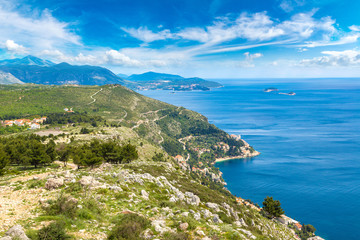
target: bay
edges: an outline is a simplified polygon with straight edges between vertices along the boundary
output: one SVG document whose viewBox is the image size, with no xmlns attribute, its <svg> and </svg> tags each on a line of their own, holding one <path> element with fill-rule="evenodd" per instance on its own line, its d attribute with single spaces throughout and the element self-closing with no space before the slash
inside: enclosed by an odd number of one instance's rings
<svg viewBox="0 0 360 240">
<path fill-rule="evenodd" d="M 314 225 L 317 229 L 317 234 L 326 239 L 359 239 L 360 235 L 357 230 L 360 220 L 360 79 L 216 79 L 225 87 L 206 92 L 179 92 L 172 94 L 168 91 L 140 91 L 144 95 L 199 112 L 207 117 L 211 123 L 231 134 L 239 134 L 262 155 L 252 159 L 227 161 L 215 164 L 224 173 L 223 178 L 228 183 L 227 187 L 233 194 L 260 204 L 266 196 L 272 196 L 280 201 L 287 215 L 303 223 Z M 277 87 L 281 93 L 293 91 L 297 94 L 293 96 L 262 92 L 267 87 Z"/>
</svg>

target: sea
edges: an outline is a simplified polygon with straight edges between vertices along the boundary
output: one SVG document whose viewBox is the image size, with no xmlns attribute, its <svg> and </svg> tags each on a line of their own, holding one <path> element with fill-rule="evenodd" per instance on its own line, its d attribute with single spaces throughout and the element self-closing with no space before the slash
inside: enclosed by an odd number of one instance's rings
<svg viewBox="0 0 360 240">
<path fill-rule="evenodd" d="M 237 159 L 215 164 L 222 172 L 228 188 L 234 195 L 251 200 L 261 206 L 265 196 L 271 196 L 280 201 L 286 215 L 305 224 L 311 224 L 317 229 L 316 234 L 328 240 L 337 240 L 341 239 L 360 240 L 360 79 L 215 79 L 225 87 L 207 91 L 177 92 L 173 94 L 169 91 L 140 91 L 141 94 L 178 106 L 182 106 L 205 115 L 211 123 L 231 134 L 238 134 L 258 151 L 262 154 L 250 159 Z M 295 96 L 284 95 L 273 92 L 264 92 L 263 89 L 272 87 L 284 93 L 295 92 Z"/>
</svg>

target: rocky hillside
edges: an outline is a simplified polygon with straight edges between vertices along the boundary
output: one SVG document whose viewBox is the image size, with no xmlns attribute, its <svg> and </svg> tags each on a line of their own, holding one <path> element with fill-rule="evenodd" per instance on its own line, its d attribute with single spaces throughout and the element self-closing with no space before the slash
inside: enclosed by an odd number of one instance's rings
<svg viewBox="0 0 360 240">
<path fill-rule="evenodd" d="M 35 239 L 45 227 L 58 222 L 63 222 L 66 233 L 75 239 L 116 239 L 110 237 L 115 234 L 122 237 L 117 239 L 295 239 L 294 232 L 283 225 L 263 217 L 258 211 L 236 202 L 235 198 L 229 194 L 224 194 L 202 185 L 200 180 L 189 176 L 188 172 L 184 171 L 171 161 L 163 163 L 139 160 L 125 165 L 116 165 L 104 164 L 95 169 L 76 170 L 72 163 L 66 167 L 54 165 L 50 168 L 29 171 L 14 175 L 2 177 L 0 189 L 0 236 L 7 232 L 12 238 L 0 238 L 1 239 L 15 239 L 15 234 L 21 234 L 21 228 L 8 232 L 10 228 L 18 224 L 22 226 L 28 238 Z M 130 233 L 126 231 L 127 227 L 132 229 Z M 140 235 L 134 237 L 131 232 Z M 24 236 L 16 239 L 28 239 Z"/>
<path fill-rule="evenodd" d="M 6 120 L 46 116 L 47 120 L 43 122 L 40 129 L 32 130 L 16 127 L 0 127 L 4 134 L 0 139 L 0 169 L 4 175 L 0 179 L 0 236 L 6 235 L 3 240 L 16 239 L 194 239 L 296 239 L 294 231 L 284 225 L 269 219 L 257 208 L 236 199 L 225 187 L 220 171 L 212 165 L 217 157 L 244 157 L 257 153 L 244 140 L 231 136 L 208 122 L 201 114 L 145 97 L 119 85 L 90 86 L 84 87 L 72 86 L 10 85 L 0 87 L 0 102 L 4 105 L 0 110 L 0 118 Z M 135 146 L 136 153 L 133 161 L 125 161 L 127 146 Z M 104 141 L 100 155 L 97 151 L 99 146 L 96 141 Z"/>
</svg>

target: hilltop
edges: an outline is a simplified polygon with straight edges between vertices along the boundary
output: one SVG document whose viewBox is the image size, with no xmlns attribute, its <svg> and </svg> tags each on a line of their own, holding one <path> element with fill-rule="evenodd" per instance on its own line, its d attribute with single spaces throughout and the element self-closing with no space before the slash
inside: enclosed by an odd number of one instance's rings
<svg viewBox="0 0 360 240">
<path fill-rule="evenodd" d="M 129 80 L 133 82 L 128 84 L 129 87 L 136 88 L 140 90 L 155 90 L 159 89 L 166 90 L 188 91 L 195 90 L 210 90 L 210 88 L 215 88 L 222 87 L 222 85 L 216 82 L 210 81 L 195 77 L 191 78 L 185 78 L 181 76 L 177 75 L 162 73 L 151 72 L 147 72 L 142 74 L 133 74 L 125 79 Z"/>
</svg>

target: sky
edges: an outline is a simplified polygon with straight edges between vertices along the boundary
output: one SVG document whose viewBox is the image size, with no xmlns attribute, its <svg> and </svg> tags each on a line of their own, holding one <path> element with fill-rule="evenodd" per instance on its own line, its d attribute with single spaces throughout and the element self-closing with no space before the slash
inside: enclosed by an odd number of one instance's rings
<svg viewBox="0 0 360 240">
<path fill-rule="evenodd" d="M 302 78 L 333 77 L 360 77 L 360 1 L 340 0 L 120 0 L 60 0 L 0 0 L 0 59 L 7 59 L 32 55 L 58 63 L 63 62 L 79 65 L 94 65 L 106 67 L 115 73 L 130 74 L 152 71 L 179 74 L 187 77 L 220 78 Z"/>
</svg>

